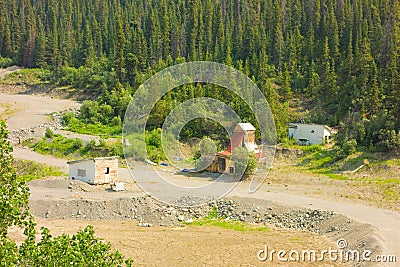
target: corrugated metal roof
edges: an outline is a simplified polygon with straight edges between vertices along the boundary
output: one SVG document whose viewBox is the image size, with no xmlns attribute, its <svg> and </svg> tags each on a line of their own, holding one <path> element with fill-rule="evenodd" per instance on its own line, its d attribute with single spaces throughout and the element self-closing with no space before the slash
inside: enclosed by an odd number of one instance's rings
<svg viewBox="0 0 400 267">
<path fill-rule="evenodd" d="M 67 164 L 73 164 L 86 161 L 95 161 L 93 162 L 100 160 L 110 160 L 117 159 L 120 157 L 116 156 L 113 156 L 109 157 L 103 157 L 91 158 L 76 160 L 72 161 L 68 161 Z"/>
<path fill-rule="evenodd" d="M 239 123 L 238 126 L 244 131 L 254 131 L 257 129 L 250 123 Z"/>
<path fill-rule="evenodd" d="M 329 126 L 320 124 L 308 123 L 288 123 L 289 128 L 293 128 L 304 125 L 317 126 L 322 126 L 326 129 L 331 132 L 334 131 Z"/>
</svg>

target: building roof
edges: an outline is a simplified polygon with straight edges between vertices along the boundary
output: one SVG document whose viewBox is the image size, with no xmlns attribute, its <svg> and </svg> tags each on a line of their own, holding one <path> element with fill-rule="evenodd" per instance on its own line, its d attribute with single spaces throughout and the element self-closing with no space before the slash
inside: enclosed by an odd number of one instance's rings
<svg viewBox="0 0 400 267">
<path fill-rule="evenodd" d="M 238 126 L 244 131 L 254 131 L 257 129 L 250 123 L 239 123 Z"/>
<path fill-rule="evenodd" d="M 219 155 L 226 156 L 230 156 L 231 155 L 231 151 L 230 153 L 227 149 L 226 151 L 218 152 Z"/>
<path fill-rule="evenodd" d="M 76 160 L 72 161 L 68 161 L 67 164 L 74 164 L 87 161 L 92 161 L 94 162 L 104 160 L 112 160 L 120 158 L 117 156 L 112 156 L 110 157 L 103 157 L 91 158 Z"/>
<path fill-rule="evenodd" d="M 328 127 L 330 126 L 320 124 L 308 123 L 288 123 L 290 129 L 291 126 L 297 126 L 295 127 L 300 126 L 322 126 L 326 129 L 331 132 L 333 131 L 332 128 Z"/>
</svg>

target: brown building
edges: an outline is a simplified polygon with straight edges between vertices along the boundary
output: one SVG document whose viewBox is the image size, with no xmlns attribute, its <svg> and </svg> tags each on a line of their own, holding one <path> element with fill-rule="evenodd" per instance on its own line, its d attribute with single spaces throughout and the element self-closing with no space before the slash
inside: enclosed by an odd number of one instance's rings
<svg viewBox="0 0 400 267">
<path fill-rule="evenodd" d="M 85 159 L 67 162 L 69 165 L 69 180 L 78 180 L 92 184 L 103 184 L 112 182 L 116 182 L 118 178 L 118 156 L 108 157 Z"/>
<path fill-rule="evenodd" d="M 230 142 L 226 151 L 218 152 L 212 164 L 209 165 L 206 169 L 207 171 L 217 173 L 234 173 L 235 171 L 234 163 L 231 159 L 231 155 L 234 149 L 238 147 L 245 147 L 249 152 L 253 152 L 258 159 L 262 156 L 259 149 L 255 139 L 255 133 L 256 129 L 252 124 L 248 123 L 239 123 L 235 128 L 231 138 Z"/>
</svg>

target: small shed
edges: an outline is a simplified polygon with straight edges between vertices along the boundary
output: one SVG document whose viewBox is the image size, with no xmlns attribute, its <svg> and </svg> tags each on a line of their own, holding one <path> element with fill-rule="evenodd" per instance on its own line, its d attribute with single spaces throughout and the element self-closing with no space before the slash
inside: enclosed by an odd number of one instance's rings
<svg viewBox="0 0 400 267">
<path fill-rule="evenodd" d="M 331 128 L 325 125 L 316 124 L 298 123 L 289 123 L 289 128 L 288 133 L 289 137 L 295 139 L 302 145 L 308 145 L 330 143 L 331 140 L 332 130 Z"/>
<path fill-rule="evenodd" d="M 116 182 L 118 178 L 118 159 L 117 155 L 112 157 L 106 157 L 85 159 L 66 162 L 69 166 L 69 180 L 78 180 L 92 184 L 104 184 L 112 182 Z"/>
</svg>

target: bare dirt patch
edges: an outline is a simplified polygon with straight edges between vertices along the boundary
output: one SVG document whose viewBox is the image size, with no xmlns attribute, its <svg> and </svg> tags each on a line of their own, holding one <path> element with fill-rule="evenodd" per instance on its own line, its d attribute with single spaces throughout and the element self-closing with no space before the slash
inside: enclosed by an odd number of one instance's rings
<svg viewBox="0 0 400 267">
<path fill-rule="evenodd" d="M 277 156 L 274 162 L 273 167 L 266 180 L 269 192 L 285 192 L 293 194 L 308 196 L 319 199 L 339 200 L 345 203 L 353 203 L 400 211 L 400 204 L 399 200 L 400 192 L 400 188 L 398 184 L 385 183 L 393 179 L 399 179 L 400 167 L 392 165 L 390 166 L 381 165 L 370 168 L 366 168 L 358 173 L 345 175 L 342 180 L 338 178 L 334 179 L 326 175 L 315 173 L 298 166 L 299 160 L 296 155 L 281 155 Z"/>
<path fill-rule="evenodd" d="M 17 130 L 23 128 L 29 128 L 38 126 L 45 122 L 50 121 L 50 116 L 52 113 L 72 108 L 79 106 L 77 102 L 69 100 L 64 100 L 54 99 L 46 97 L 26 95 L 12 95 L 0 93 L 0 98 L 1 103 L 6 103 L 9 107 L 9 109 L 19 110 L 13 113 L 7 120 L 9 130 Z"/>
<path fill-rule="evenodd" d="M 96 235 L 112 243 L 114 248 L 119 250 L 122 254 L 133 258 L 135 266 L 264 266 L 268 265 L 279 266 L 287 266 L 288 263 L 283 263 L 276 260 L 272 262 L 260 262 L 257 258 L 257 252 L 267 245 L 271 249 L 289 249 L 305 250 L 310 248 L 321 249 L 328 249 L 335 246 L 334 242 L 322 236 L 310 233 L 280 229 L 273 229 L 262 232 L 253 231 L 243 232 L 209 226 L 188 226 L 172 228 L 160 227 L 138 227 L 136 223 L 131 221 L 98 221 L 76 220 L 55 220 L 37 219 L 38 225 L 48 227 L 55 236 L 64 233 L 73 233 L 89 224 L 94 226 Z M 327 261 L 322 263 L 298 262 L 292 266 L 347 266 L 344 264 Z"/>
</svg>

